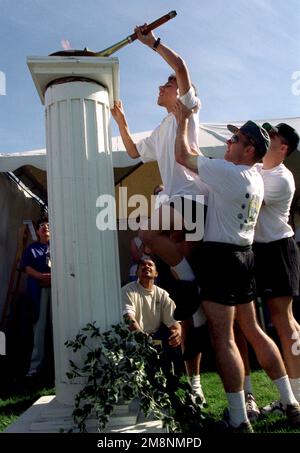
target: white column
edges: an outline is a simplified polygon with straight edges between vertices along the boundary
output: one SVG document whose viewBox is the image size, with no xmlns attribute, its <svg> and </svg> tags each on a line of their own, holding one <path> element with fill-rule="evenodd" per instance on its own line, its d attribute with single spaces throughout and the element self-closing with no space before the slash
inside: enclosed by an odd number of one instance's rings
<svg viewBox="0 0 300 453">
<path fill-rule="evenodd" d="M 75 81 L 49 85 L 45 93 L 47 146 L 47 172 L 49 215 L 51 234 L 53 329 L 54 343 L 56 394 L 59 403 L 74 404 L 74 396 L 79 390 L 79 384 L 70 384 L 65 372 L 69 369 L 69 359 L 74 359 L 73 353 L 64 346 L 65 341 L 73 339 L 80 329 L 88 322 L 96 321 L 103 331 L 109 329 L 113 323 L 119 322 L 121 318 L 119 260 L 118 254 L 117 234 L 115 230 L 98 231 L 96 224 L 96 217 L 100 210 L 95 204 L 99 195 L 108 194 L 114 196 L 114 186 L 111 149 L 111 141 L 109 133 L 109 95 L 106 88 L 92 81 Z"/>
</svg>

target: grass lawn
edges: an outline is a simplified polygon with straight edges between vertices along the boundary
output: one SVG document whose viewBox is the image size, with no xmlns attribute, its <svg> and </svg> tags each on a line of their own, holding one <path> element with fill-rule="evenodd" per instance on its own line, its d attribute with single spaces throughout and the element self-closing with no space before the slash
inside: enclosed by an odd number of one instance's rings
<svg viewBox="0 0 300 453">
<path fill-rule="evenodd" d="M 222 418 L 223 411 L 226 406 L 226 399 L 220 378 L 215 372 L 205 372 L 201 374 L 201 382 L 208 405 L 208 412 L 215 418 Z M 276 388 L 272 382 L 262 370 L 251 372 L 251 378 L 253 386 L 255 398 L 259 407 L 264 406 L 277 399 L 278 399 L 278 393 Z M 267 417 L 259 419 L 255 422 L 252 423 L 253 428 L 256 433 L 300 433 L 300 428 L 296 429 L 289 426 L 285 418 L 277 415 L 271 415 Z"/>
<path fill-rule="evenodd" d="M 43 388 L 29 393 L 19 394 L 14 394 L 9 397 L 5 399 L 0 399 L 0 432 L 2 431 L 13 422 L 27 409 L 38 399 L 42 396 L 47 395 L 51 395 L 55 394 L 55 389 L 49 389 Z"/>
<path fill-rule="evenodd" d="M 48 389 L 43 388 L 32 392 L 26 392 L 26 394 L 15 394 L 6 399 L 0 400 L 0 431 L 2 431 L 29 407 L 40 397 L 44 395 L 50 395 L 55 393 L 54 388 Z M 211 416 L 216 419 L 222 418 L 223 411 L 226 406 L 226 400 L 222 384 L 218 375 L 214 372 L 204 372 L 201 376 L 202 386 L 204 390 L 208 405 L 208 411 Z M 251 374 L 254 391 L 257 402 L 260 407 L 265 405 L 278 398 L 278 394 L 276 388 L 263 371 L 254 371 Z M 300 429 L 293 429 L 289 427 L 285 418 L 274 415 L 259 420 L 253 423 L 254 431 L 258 433 L 300 433 Z"/>
</svg>

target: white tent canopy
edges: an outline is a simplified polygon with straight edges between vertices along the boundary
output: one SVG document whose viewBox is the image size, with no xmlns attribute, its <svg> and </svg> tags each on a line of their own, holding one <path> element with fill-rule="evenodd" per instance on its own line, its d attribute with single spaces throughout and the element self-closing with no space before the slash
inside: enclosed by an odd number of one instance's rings
<svg viewBox="0 0 300 453">
<path fill-rule="evenodd" d="M 200 149 L 206 156 L 216 158 L 222 158 L 225 150 L 224 146 L 231 133 L 227 130 L 226 123 L 203 123 L 200 127 Z M 10 153 L 0 153 L 0 172 L 4 172 L 13 171 L 25 165 L 32 165 L 42 170 L 46 170 L 46 149 L 39 149 L 38 150 Z M 130 167 L 140 162 L 140 159 L 132 159 L 124 152 L 125 150 L 121 137 L 112 137 L 113 163 L 114 168 L 121 168 Z M 298 118 L 290 118 L 270 119 L 258 120 L 259 125 L 265 122 L 269 122 L 274 125 L 284 122 L 295 128 L 300 136 L 300 117 Z M 132 134 L 135 142 L 150 135 L 152 131 L 150 131 Z M 237 127 L 241 126 L 244 122 L 233 122 Z"/>
</svg>

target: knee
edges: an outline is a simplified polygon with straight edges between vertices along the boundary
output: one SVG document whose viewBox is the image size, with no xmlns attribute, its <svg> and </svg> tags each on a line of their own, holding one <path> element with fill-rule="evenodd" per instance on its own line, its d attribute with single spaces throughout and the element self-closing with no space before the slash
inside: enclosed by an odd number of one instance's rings
<svg viewBox="0 0 300 453">
<path fill-rule="evenodd" d="M 290 324 L 291 324 L 289 318 L 286 313 L 277 311 L 271 313 L 271 318 L 273 326 L 274 326 L 278 333 L 289 328 Z"/>
</svg>

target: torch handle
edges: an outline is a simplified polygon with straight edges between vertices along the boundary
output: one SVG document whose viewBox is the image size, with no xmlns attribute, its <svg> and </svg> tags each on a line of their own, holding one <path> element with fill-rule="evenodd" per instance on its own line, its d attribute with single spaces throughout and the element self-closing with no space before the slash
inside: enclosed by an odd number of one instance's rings
<svg viewBox="0 0 300 453">
<path fill-rule="evenodd" d="M 146 29 L 143 33 L 143 34 L 147 34 L 151 31 L 163 24 L 169 20 L 173 18 L 177 15 L 176 11 L 170 11 L 169 13 L 163 16 L 149 24 L 148 24 Z M 129 42 L 132 42 L 137 39 L 137 34 L 135 33 L 132 34 L 127 37 L 127 38 Z"/>
<path fill-rule="evenodd" d="M 105 57 L 107 57 L 111 55 L 118 50 L 123 47 L 137 39 L 137 34 L 133 33 L 121 41 L 99 52 L 94 53 L 94 56 Z M 145 34 L 149 33 L 152 30 L 156 28 L 169 20 L 173 18 L 177 15 L 176 11 L 172 11 L 167 14 L 163 16 L 151 23 L 147 25 L 147 28 L 144 33 Z"/>
</svg>

